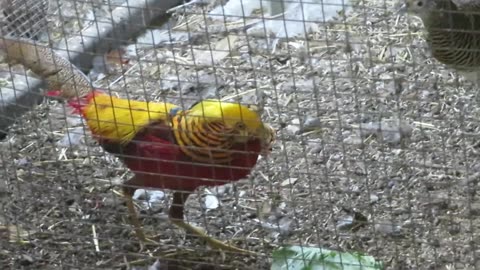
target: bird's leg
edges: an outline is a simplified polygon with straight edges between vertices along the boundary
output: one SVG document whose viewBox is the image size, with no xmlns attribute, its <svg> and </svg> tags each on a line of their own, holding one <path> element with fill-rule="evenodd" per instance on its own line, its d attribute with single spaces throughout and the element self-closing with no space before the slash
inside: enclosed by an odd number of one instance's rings
<svg viewBox="0 0 480 270">
<path fill-rule="evenodd" d="M 125 199 L 126 199 L 126 203 L 128 211 L 131 224 L 134 228 L 137 237 L 140 241 L 144 242 L 148 241 L 141 227 L 141 223 L 136 212 L 132 197 L 127 195 Z"/>
<path fill-rule="evenodd" d="M 158 244 L 158 243 L 146 237 L 144 232 L 142 228 L 141 227 L 141 223 L 136 212 L 132 197 L 133 193 L 129 187 L 124 187 L 123 189 L 123 193 L 125 197 L 130 220 L 132 226 L 134 227 L 135 233 L 138 239 L 139 239 L 143 250 L 143 245 L 146 244 Z"/>
<path fill-rule="evenodd" d="M 209 246 L 213 248 L 236 253 L 247 254 L 252 255 L 256 255 L 256 253 L 233 246 L 227 244 L 207 235 L 203 229 L 194 226 L 189 224 L 184 221 L 184 204 L 191 193 L 182 192 L 178 191 L 173 193 L 173 201 L 169 211 L 169 217 L 172 223 L 179 227 L 183 229 L 188 233 L 190 233 L 204 240 Z"/>
</svg>

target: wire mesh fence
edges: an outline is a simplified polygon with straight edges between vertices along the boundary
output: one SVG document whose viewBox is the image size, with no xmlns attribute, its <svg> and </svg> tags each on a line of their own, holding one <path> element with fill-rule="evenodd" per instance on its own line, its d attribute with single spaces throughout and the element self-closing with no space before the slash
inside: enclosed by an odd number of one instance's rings
<svg viewBox="0 0 480 270">
<path fill-rule="evenodd" d="M 82 68 L 93 88 L 115 98 L 79 100 L 80 115 L 71 110 L 77 99 L 45 98 L 32 108 L 22 102 L 23 92 L 18 90 L 18 77 L 40 77 L 29 70 L 37 63 L 23 54 L 24 65 L 8 63 L 8 52 L 0 65 L 2 112 L 7 114 L 7 103 L 16 103 L 30 111 L 14 116 L 15 123 L 6 128 L 0 146 L 0 269 L 318 269 L 360 269 L 360 264 L 374 269 L 479 269 L 478 257 L 480 203 L 476 195 L 479 175 L 479 113 L 476 85 L 457 72 L 459 68 L 439 62 L 426 40 L 426 24 L 416 17 L 397 12 L 403 1 L 267 1 L 249 0 L 179 2 L 154 13 L 162 16 L 144 20 L 143 31 L 129 40 L 116 40 L 119 29 L 113 30 L 108 47 L 101 44 L 83 56 L 91 65 Z M 39 48 L 63 48 L 60 41 L 83 36 L 82 30 L 100 22 L 114 25 L 127 18 L 113 18 L 115 8 L 152 10 L 157 1 L 50 0 L 50 2 L 5 1 L 3 33 L 36 41 Z M 178 208 L 179 192 L 192 192 L 184 206 L 184 222 L 202 228 L 208 235 L 255 254 L 242 254 L 237 250 L 219 251 L 171 220 L 183 218 Z M 249 129 L 257 119 L 247 117 L 251 111 L 275 129 L 275 142 L 267 156 L 261 156 L 250 171 L 261 146 L 251 143 L 259 126 Z M 149 242 L 141 245 L 126 202 L 131 191 L 140 223 Z M 219 110 L 218 104 L 205 110 L 198 101 L 217 98 L 224 102 L 239 102 L 249 107 Z M 409 9 L 428 19 L 421 7 L 442 1 L 409 1 Z M 63 83 L 56 83 L 60 89 L 44 85 L 41 91 L 61 90 Z M 476 15 L 466 17 L 475 31 Z M 137 191 L 124 189 L 122 182 L 136 186 Z M 343 268 L 333 268 L 334 260 L 343 261 Z M 93 105 L 92 113 L 84 113 L 85 104 Z M 51 75 L 72 66 L 57 66 Z M 384 266 L 369 264 L 372 257 Z M 234 163 L 240 156 L 249 162 Z M 116 120 L 102 126 L 98 121 Z M 121 134 L 129 141 L 116 141 Z M 164 101 L 180 106 L 176 110 Z"/>
</svg>

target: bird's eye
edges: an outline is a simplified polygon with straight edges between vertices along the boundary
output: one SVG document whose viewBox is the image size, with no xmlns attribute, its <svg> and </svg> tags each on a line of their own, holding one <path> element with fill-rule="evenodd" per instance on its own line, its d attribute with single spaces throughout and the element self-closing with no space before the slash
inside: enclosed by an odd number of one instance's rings
<svg viewBox="0 0 480 270">
<path fill-rule="evenodd" d="M 418 7 L 422 7 L 423 6 L 423 2 L 422 1 L 418 1 L 417 4 Z"/>
<path fill-rule="evenodd" d="M 246 126 L 245 123 L 241 122 L 237 122 L 236 125 L 236 129 L 243 130 L 247 127 Z"/>
</svg>

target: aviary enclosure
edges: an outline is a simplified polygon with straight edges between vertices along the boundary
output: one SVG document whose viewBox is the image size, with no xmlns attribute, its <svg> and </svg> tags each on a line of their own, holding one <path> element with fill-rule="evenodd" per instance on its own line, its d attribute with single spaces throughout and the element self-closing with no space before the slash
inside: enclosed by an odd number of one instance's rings
<svg viewBox="0 0 480 270">
<path fill-rule="evenodd" d="M 43 48 L 51 49 L 87 75 L 94 89 L 100 89 L 115 97 L 144 101 L 173 103 L 185 110 L 200 100 L 211 99 L 254 105 L 263 120 L 275 129 L 275 141 L 268 156 L 262 156 L 247 177 L 223 185 L 198 187 L 185 204 L 185 221 L 206 231 L 208 235 L 254 253 L 245 255 L 211 248 L 202 240 L 173 225 L 168 218 L 173 193 L 172 189 L 138 189 L 133 196 L 136 210 L 145 234 L 156 243 L 141 247 L 131 224 L 120 185 L 134 174 L 119 159 L 101 147 L 81 116 L 73 113 L 65 100 L 43 96 L 50 88 L 43 78 L 24 65 L 10 62 L 5 52 L 0 65 L 1 84 L 0 199 L 0 269 L 319 269 L 479 269 L 480 201 L 476 194 L 480 177 L 480 110 L 477 85 L 433 57 L 425 26 L 419 18 L 398 11 L 404 1 L 360 0 L 288 0 L 170 1 L 136 0 L 3 0 L 1 21 L 3 37 L 21 37 Z"/>
</svg>

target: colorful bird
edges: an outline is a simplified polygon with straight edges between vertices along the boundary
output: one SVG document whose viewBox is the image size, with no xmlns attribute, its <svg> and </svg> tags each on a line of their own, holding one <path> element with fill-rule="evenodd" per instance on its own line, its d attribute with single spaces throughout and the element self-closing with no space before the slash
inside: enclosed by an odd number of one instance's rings
<svg viewBox="0 0 480 270">
<path fill-rule="evenodd" d="M 422 20 L 427 32 L 427 40 L 432 51 L 432 56 L 442 63 L 457 70 L 468 79 L 478 84 L 480 80 L 479 74 L 480 70 L 480 3 L 475 0 L 407 0 L 401 10 L 418 17 Z"/>
<path fill-rule="evenodd" d="M 200 186 L 215 186 L 242 179 L 248 175 L 256 164 L 260 154 L 268 154 L 275 137 L 275 131 L 267 124 L 263 123 L 258 113 L 245 105 L 214 100 L 205 100 L 197 103 L 185 111 L 172 103 L 135 101 L 111 96 L 101 91 L 93 90 L 87 77 L 63 58 L 47 47 L 39 46 L 26 39 L 0 38 L 0 49 L 4 51 L 10 63 L 21 63 L 46 80 L 49 86 L 48 96 L 58 96 L 64 98 L 75 112 L 82 115 L 93 136 L 105 150 L 120 158 L 123 162 L 135 175 L 124 183 L 123 190 L 126 196 L 128 210 L 137 236 L 144 242 L 149 241 L 141 228 L 132 199 L 135 189 L 141 187 L 167 189 L 173 190 L 173 201 L 169 211 L 169 217 L 174 224 L 203 239 L 212 247 L 234 252 L 251 253 L 251 252 L 229 245 L 209 236 L 201 229 L 184 222 L 184 204 L 190 194 Z"/>
<path fill-rule="evenodd" d="M 173 202 L 168 214 L 174 224 L 204 239 L 212 247 L 229 251 L 248 253 L 247 251 L 231 246 L 210 237 L 199 228 L 184 222 L 184 204 L 191 193 L 200 186 L 215 186 L 245 178 L 256 164 L 259 154 L 268 152 L 274 139 L 274 130 L 268 125 L 263 123 L 256 112 L 243 105 L 215 100 L 205 100 L 197 103 L 187 110 L 181 110 L 175 104 L 137 101 L 116 98 L 99 91 L 94 91 L 80 99 L 69 100 L 68 104 L 84 117 L 89 128 L 96 139 L 105 150 L 120 158 L 123 162 L 135 175 L 125 183 L 123 190 L 127 198 L 127 204 L 137 236 L 143 241 L 147 240 L 137 217 L 132 200 L 135 189 L 141 187 L 167 189 L 173 190 Z"/>
</svg>

